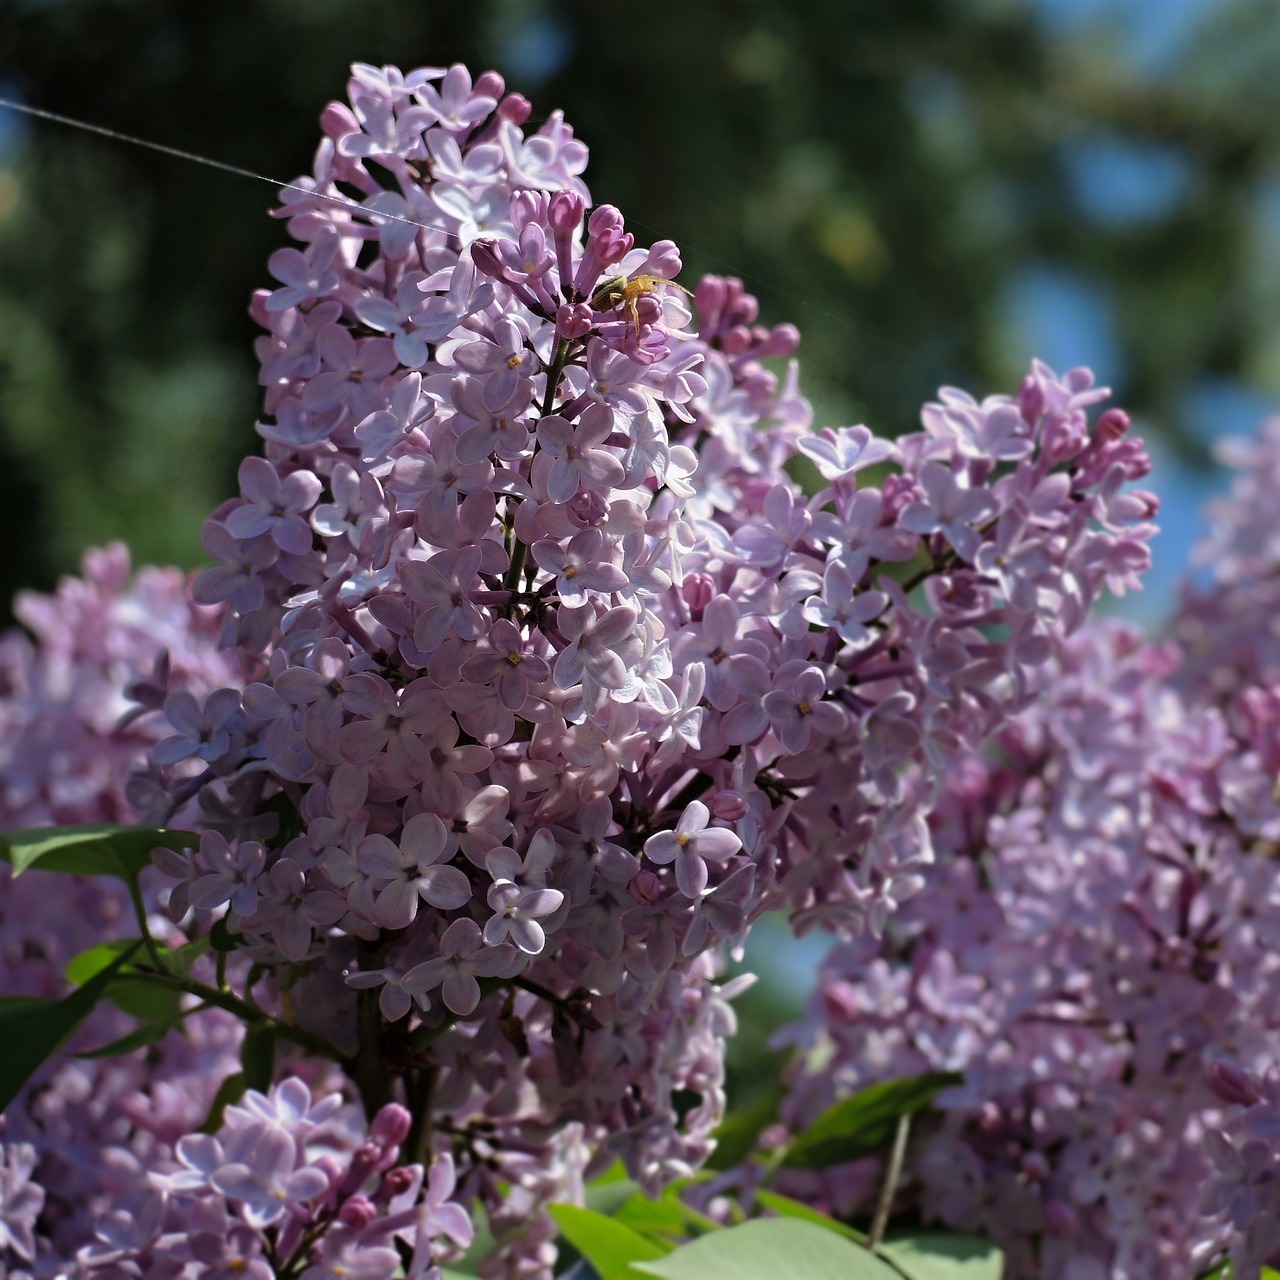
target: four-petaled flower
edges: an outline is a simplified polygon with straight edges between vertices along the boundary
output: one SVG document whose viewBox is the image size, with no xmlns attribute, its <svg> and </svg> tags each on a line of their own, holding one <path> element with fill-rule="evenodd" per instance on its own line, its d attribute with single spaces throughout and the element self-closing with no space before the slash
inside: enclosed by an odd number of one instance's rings
<svg viewBox="0 0 1280 1280">
<path fill-rule="evenodd" d="M 707 806 L 696 799 L 688 804 L 673 830 L 659 832 L 649 837 L 644 844 L 644 854 L 651 862 L 662 865 L 674 862 L 677 883 L 682 894 L 689 899 L 697 899 L 706 888 L 709 876 L 706 860 L 722 861 L 742 849 L 742 839 L 726 828 L 709 826 L 711 815 Z"/>
</svg>

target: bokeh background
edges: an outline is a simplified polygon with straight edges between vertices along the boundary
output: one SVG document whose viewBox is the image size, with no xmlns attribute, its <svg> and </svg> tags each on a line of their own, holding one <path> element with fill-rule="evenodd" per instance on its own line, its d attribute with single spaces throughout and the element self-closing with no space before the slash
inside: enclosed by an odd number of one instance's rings
<svg viewBox="0 0 1280 1280">
<path fill-rule="evenodd" d="M 1087 362 L 1114 388 L 1158 450 L 1157 488 L 1165 501 L 1155 575 L 1139 606 L 1158 619 L 1186 562 L 1201 500 L 1219 483 L 1211 445 L 1280 405 L 1280 14 L 1272 0 L 401 0 L 0 0 L 0 95 L 287 179 L 309 169 L 322 104 L 342 93 L 350 62 L 492 66 L 534 102 L 535 121 L 560 106 L 593 153 L 587 177 L 595 199 L 620 205 L 640 239 L 673 238 L 683 247 L 688 274 L 738 274 L 760 298 L 765 319 L 799 324 L 804 385 L 822 423 L 863 422 L 888 435 L 915 428 L 920 404 L 945 382 L 983 393 L 1014 389 L 1033 354 L 1060 368 Z M 76 567 L 82 547 L 121 536 L 141 560 L 197 565 L 202 517 L 233 490 L 237 462 L 253 449 L 258 392 L 247 303 L 285 229 L 266 216 L 270 187 L 0 110 L 0 601 Z M 811 954 L 758 952 L 766 977 L 738 1050 L 750 1064 Z"/>
</svg>

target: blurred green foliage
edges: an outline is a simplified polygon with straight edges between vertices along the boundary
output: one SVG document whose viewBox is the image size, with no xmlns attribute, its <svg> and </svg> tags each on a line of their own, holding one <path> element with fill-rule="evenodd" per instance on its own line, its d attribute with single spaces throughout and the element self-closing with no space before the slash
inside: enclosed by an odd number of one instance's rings
<svg viewBox="0 0 1280 1280">
<path fill-rule="evenodd" d="M 742 276 L 761 299 L 764 317 L 800 324 L 806 387 L 823 422 L 864 421 L 889 434 L 912 427 L 918 404 L 946 381 L 982 392 L 1011 387 L 1064 292 L 1077 328 L 1055 344 L 1067 360 L 1097 358 L 1124 401 L 1163 425 L 1194 458 L 1198 387 L 1280 388 L 1280 26 L 1263 0 L 915 0 L 893 5 L 874 0 L 469 0 L 465 5 L 407 0 L 0 0 L 0 94 L 285 178 L 308 169 L 322 103 L 341 94 L 350 61 L 495 66 L 535 102 L 535 120 L 558 105 L 593 150 L 588 177 L 595 198 L 619 204 L 641 239 L 671 237 L 684 248 L 688 278 L 707 270 Z M 271 188 L 67 129 L 0 112 L 0 537 L 0 598 L 73 567 L 84 544 L 124 536 L 140 559 L 199 563 L 198 524 L 232 490 L 237 460 L 251 448 L 258 395 L 246 302 L 285 231 L 266 216 Z"/>
</svg>

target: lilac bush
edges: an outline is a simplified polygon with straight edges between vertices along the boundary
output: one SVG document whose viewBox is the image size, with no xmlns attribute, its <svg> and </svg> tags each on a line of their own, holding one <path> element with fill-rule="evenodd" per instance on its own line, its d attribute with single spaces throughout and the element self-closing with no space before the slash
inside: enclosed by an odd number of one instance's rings
<svg viewBox="0 0 1280 1280">
<path fill-rule="evenodd" d="M 878 1081 L 929 1070 L 960 1071 L 964 1081 L 938 1095 L 939 1115 L 915 1126 L 899 1206 L 999 1242 L 1010 1278 L 1151 1280 L 1199 1274 L 1227 1253 L 1235 1254 L 1237 1280 L 1280 1258 L 1280 1167 L 1276 1163 L 1277 1046 L 1280 1042 L 1280 800 L 1276 792 L 1278 700 L 1271 596 L 1280 559 L 1273 505 L 1262 501 L 1280 468 L 1280 433 L 1273 419 L 1253 442 L 1231 442 L 1224 455 L 1239 469 L 1231 499 L 1212 506 L 1213 526 L 1200 555 L 1214 567 L 1209 584 L 1187 590 L 1170 629 L 1179 642 L 1151 646 L 1130 628 L 1091 624 L 1066 641 L 1039 674 L 1038 699 L 995 735 L 995 754 L 953 771 L 931 821 L 938 864 L 925 889 L 895 916 L 882 942 L 866 939 L 836 949 L 825 963 L 806 1023 L 788 1034 L 802 1045 L 782 1117 L 799 1132 L 835 1099 Z M 792 1191 L 847 1215 L 878 1195 L 881 1165 L 873 1159 L 843 1171 L 788 1174 Z"/>
<path fill-rule="evenodd" d="M 1020 745 L 1064 698 L 1112 701 L 1160 661 L 1112 654 L 1085 624 L 1098 597 L 1138 586 L 1153 531 L 1147 455 L 1088 371 L 1033 366 L 1015 393 L 980 400 L 949 387 L 922 411 L 922 430 L 888 441 L 861 425 L 813 432 L 794 361 L 795 329 L 759 325 L 756 302 L 731 278 L 682 286 L 676 245 L 638 247 L 616 208 L 589 205 L 585 149 L 558 113 L 526 133 L 531 106 L 493 73 L 355 66 L 346 103 L 326 107 L 315 165 L 276 210 L 299 246 L 272 255 L 273 287 L 257 293 L 263 453 L 242 461 L 238 489 L 204 525 L 211 567 L 164 604 L 179 621 L 112 665 L 134 703 L 115 707 L 103 685 L 49 737 L 50 771 L 23 744 L 46 730 L 16 724 L 10 770 L 79 779 L 83 811 L 32 808 L 5 772 L 6 826 L 133 819 L 169 829 L 154 857 L 163 883 L 138 892 L 144 948 L 100 971 L 174 996 L 173 1031 L 140 1053 L 46 1065 L 6 1120 L 0 1245 L 10 1269 L 40 1276 L 421 1276 L 468 1245 L 479 1208 L 493 1236 L 483 1275 L 550 1276 L 559 1227 L 547 1210 L 616 1163 L 652 1194 L 703 1165 L 724 1115 L 724 1044 L 745 978 L 724 981 L 724 958 L 768 910 L 857 939 L 848 955 L 886 966 L 958 875 L 952 841 L 967 794 L 985 817 L 983 744 Z M 966 937 L 938 950 L 926 996 L 970 1029 L 936 1054 L 903 1045 L 906 993 L 886 1016 L 879 1075 L 926 1065 L 969 1066 L 1034 993 L 1025 984 L 1082 960 L 1066 933 L 1101 914 L 1083 879 L 1075 916 L 1025 925 L 1045 951 L 986 1012 L 983 970 Z M 68 1128 L 93 1107 L 80 1190 L 57 1213 L 51 1169 Z M 1231 742 L 1204 727 L 1168 749 L 1210 770 Z M 1114 766 L 1109 731 L 1076 726 L 1092 779 Z M 839 1093 L 841 1076 L 798 1080 L 793 1119 Z M 1075 794 L 1073 830 L 1117 820 L 1115 808 Z M 1162 862 L 1152 920 L 1190 894 Z M 1016 791 L 1046 754 L 1028 747 L 1000 787 Z M 1040 840 L 1042 816 L 1009 821 L 1010 847 Z M 17 948 L 43 927 L 16 915 L 0 921 Z M 166 1092 L 182 1070 L 198 1078 L 182 1108 Z M 1144 703 L 1129 739 L 1166 724 Z M 840 1067 L 862 1080 L 860 1032 Z M 973 1097 L 996 1089 L 975 1067 Z"/>
</svg>

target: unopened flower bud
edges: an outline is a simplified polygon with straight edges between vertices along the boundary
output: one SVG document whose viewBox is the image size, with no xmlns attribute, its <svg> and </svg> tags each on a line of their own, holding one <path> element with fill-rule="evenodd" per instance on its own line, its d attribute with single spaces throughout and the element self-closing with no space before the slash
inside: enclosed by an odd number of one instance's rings
<svg viewBox="0 0 1280 1280">
<path fill-rule="evenodd" d="M 1045 401 L 1043 390 L 1038 380 L 1029 373 L 1023 380 L 1018 393 L 1018 401 L 1022 418 L 1029 425 L 1034 425 L 1044 411 Z"/>
<path fill-rule="evenodd" d="M 658 899 L 661 892 L 661 882 L 655 873 L 646 869 L 641 869 L 631 880 L 628 886 L 628 891 L 632 898 L 643 905 L 647 905 Z"/>
<path fill-rule="evenodd" d="M 380 1200 L 390 1201 L 404 1194 L 414 1184 L 414 1173 L 408 1168 L 401 1166 L 390 1170 L 384 1175 L 376 1196 Z"/>
<path fill-rule="evenodd" d="M 338 1213 L 339 1221 L 356 1231 L 363 1230 L 378 1217 L 378 1209 L 369 1198 L 363 1195 L 354 1195 L 345 1201 Z"/>
<path fill-rule="evenodd" d="M 374 1117 L 370 1125 L 370 1137 L 384 1148 L 398 1147 L 407 1136 L 412 1125 L 412 1116 L 406 1108 L 397 1103 L 388 1103 L 381 1108 Z"/>
<path fill-rule="evenodd" d="M 666 279 L 673 279 L 682 270 L 682 263 L 677 246 L 672 241 L 664 240 L 657 242 L 651 247 L 647 267 L 647 273 Z"/>
<path fill-rule="evenodd" d="M 581 490 L 569 503 L 567 509 L 570 520 L 579 528 L 599 527 L 608 517 L 610 508 L 608 501 L 600 494 L 592 490 Z"/>
<path fill-rule="evenodd" d="M 331 102 L 321 111 L 320 121 L 321 129 L 325 135 L 335 140 L 347 135 L 361 132 L 360 124 L 348 106 L 337 102 Z"/>
<path fill-rule="evenodd" d="M 690 573 L 685 579 L 681 588 L 683 597 L 693 615 L 693 620 L 700 620 L 702 613 L 716 593 L 715 583 L 709 574 L 701 573 Z"/>
<path fill-rule="evenodd" d="M 505 82 L 503 78 L 498 72 L 491 70 L 486 70 L 474 81 L 473 92 L 474 96 L 480 97 L 501 98 L 505 89 Z"/>
<path fill-rule="evenodd" d="M 593 323 L 593 313 L 591 308 L 586 302 L 573 305 L 565 303 L 558 308 L 556 315 L 556 331 L 559 338 L 565 341 L 572 341 L 583 337 L 591 330 Z"/>
<path fill-rule="evenodd" d="M 529 117 L 532 112 L 532 105 L 529 100 L 519 93 L 510 93 L 501 99 L 496 110 L 498 116 L 517 126 L 522 125 Z"/>
<path fill-rule="evenodd" d="M 1096 444 L 1110 443 L 1123 437 L 1129 429 L 1130 419 L 1124 411 L 1118 408 L 1110 408 L 1101 414 L 1094 426 L 1093 439 Z"/>
<path fill-rule="evenodd" d="M 558 191 L 552 194 L 548 207 L 548 219 L 553 231 L 572 233 L 581 223 L 585 210 L 585 203 L 582 197 L 576 193 L 567 191 Z"/>
<path fill-rule="evenodd" d="M 1220 1060 L 1211 1063 L 1206 1071 L 1207 1083 L 1215 1095 L 1225 1102 L 1242 1106 L 1252 1106 L 1261 1100 L 1261 1095 L 1247 1073 L 1234 1064 Z"/>
<path fill-rule="evenodd" d="M 713 816 L 723 821 L 730 822 L 738 821 L 746 817 L 749 812 L 748 801 L 738 792 L 731 789 L 724 789 L 716 793 L 711 800 L 710 807 Z"/>
<path fill-rule="evenodd" d="M 471 257 L 477 269 L 482 273 L 495 279 L 505 279 L 506 269 L 490 241 L 478 239 L 473 241 L 470 247 Z"/>
</svg>

